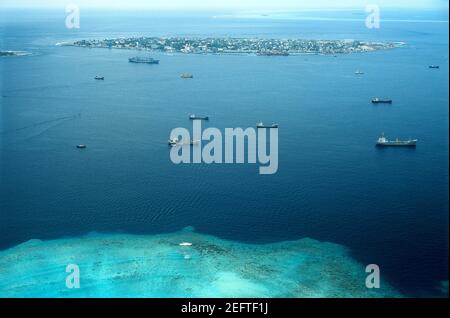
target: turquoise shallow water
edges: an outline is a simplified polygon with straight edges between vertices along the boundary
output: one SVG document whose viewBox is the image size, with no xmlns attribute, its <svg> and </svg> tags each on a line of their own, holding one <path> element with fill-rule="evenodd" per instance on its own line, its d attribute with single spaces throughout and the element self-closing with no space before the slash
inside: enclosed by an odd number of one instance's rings
<svg viewBox="0 0 450 318">
<path fill-rule="evenodd" d="M 401 297 L 399 293 L 393 289 L 386 280 L 382 280 L 380 289 L 366 289 L 365 284 L 365 268 L 349 256 L 348 250 L 344 246 L 307 239 L 263 245 L 244 244 L 197 233 L 188 228 L 171 234 L 148 236 L 117 234 L 93 234 L 82 237 L 47 241 L 33 240 L 7 250 L 0 252 L 0 297 L 277 297 Z M 65 271 L 67 264 L 77 264 L 80 269 L 80 289 L 68 289 L 65 284 L 67 275 Z M 179 246 L 180 242 L 190 242 L 193 246 Z"/>
</svg>

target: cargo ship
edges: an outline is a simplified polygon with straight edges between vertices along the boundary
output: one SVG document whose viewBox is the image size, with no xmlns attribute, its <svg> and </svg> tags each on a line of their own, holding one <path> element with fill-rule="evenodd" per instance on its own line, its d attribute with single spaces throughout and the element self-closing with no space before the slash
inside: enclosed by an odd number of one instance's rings
<svg viewBox="0 0 450 318">
<path fill-rule="evenodd" d="M 190 120 L 209 120 L 209 117 L 207 116 L 200 116 L 192 114 L 189 117 Z"/>
<path fill-rule="evenodd" d="M 144 57 L 131 57 L 133 58 L 129 58 L 129 62 L 134 63 L 154 64 L 159 64 L 159 60 L 153 59 L 154 58 Z"/>
<path fill-rule="evenodd" d="M 415 147 L 417 143 L 417 139 L 399 140 L 398 138 L 395 140 L 389 140 L 382 134 L 378 139 L 376 143 L 376 146 L 383 147 L 389 147 L 387 146 L 394 147 Z"/>
<path fill-rule="evenodd" d="M 372 101 L 373 104 L 382 104 L 380 103 L 388 104 L 392 104 L 392 100 L 390 99 L 381 99 L 377 97 L 375 98 L 373 98 Z"/>
<path fill-rule="evenodd" d="M 278 124 L 274 124 L 276 123 L 269 125 L 267 125 L 261 122 L 259 123 L 257 123 L 256 127 L 259 128 L 278 128 Z"/>
</svg>

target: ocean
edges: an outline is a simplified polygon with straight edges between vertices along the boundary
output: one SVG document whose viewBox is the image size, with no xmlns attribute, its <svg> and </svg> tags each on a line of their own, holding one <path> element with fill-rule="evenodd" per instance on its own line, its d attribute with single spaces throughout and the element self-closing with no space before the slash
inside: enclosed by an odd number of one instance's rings
<svg viewBox="0 0 450 318">
<path fill-rule="evenodd" d="M 299 15 L 243 16 L 220 12 L 180 13 L 81 11 L 81 29 L 65 29 L 65 11 L 24 11 L 4 10 L 0 15 L 0 50 L 30 51 L 30 56 L 0 58 L 0 170 L 0 249 L 5 250 L 32 239 L 54 240 L 81 236 L 92 232 L 152 235 L 174 232 L 190 226 L 197 232 L 245 244 L 263 244 L 307 238 L 339 244 L 348 248 L 353 258 L 362 264 L 379 264 L 383 278 L 406 296 L 423 297 L 440 295 L 440 288 L 448 278 L 448 12 L 386 12 L 378 30 L 365 28 L 365 12 L 312 12 Z M 220 55 L 150 54 L 161 61 L 159 65 L 135 65 L 127 62 L 129 57 L 146 53 L 126 50 L 90 49 L 54 45 L 60 42 L 142 35 L 149 36 L 299 38 L 314 39 L 349 39 L 406 43 L 399 48 L 371 53 L 269 57 L 238 55 Z M 259 121 L 279 123 L 279 169 L 275 175 L 259 175 L 256 164 L 195 164 L 175 165 L 170 161 L 167 140 L 172 129 L 178 127 L 191 128 L 190 113 L 210 115 L 210 120 L 203 125 L 220 128 L 252 127 Z M 383 131 L 388 137 L 415 138 L 419 140 L 416 149 L 377 149 L 374 142 Z M 370 100 L 376 96 L 393 98 L 393 105 L 372 105 Z M 194 80 L 181 80 L 180 73 L 194 73 Z M 86 150 L 75 149 L 76 144 L 87 144 Z M 364 75 L 355 77 L 355 70 L 364 70 Z M 93 77 L 100 74 L 106 78 L 96 82 Z M 441 65 L 439 70 L 427 68 L 432 64 Z"/>
</svg>

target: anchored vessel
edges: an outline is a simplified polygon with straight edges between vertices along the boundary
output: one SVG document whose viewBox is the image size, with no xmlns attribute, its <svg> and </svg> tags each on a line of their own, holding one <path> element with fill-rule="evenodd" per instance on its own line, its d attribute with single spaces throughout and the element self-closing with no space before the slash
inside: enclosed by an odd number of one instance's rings
<svg viewBox="0 0 450 318">
<path fill-rule="evenodd" d="M 194 114 L 191 114 L 189 117 L 190 120 L 196 120 L 194 119 L 203 120 L 209 120 L 209 117 L 207 116 L 198 116 Z"/>
<path fill-rule="evenodd" d="M 278 128 L 278 124 L 272 123 L 274 124 L 268 125 L 263 124 L 265 123 L 260 122 L 258 123 L 257 123 L 256 127 L 259 128 Z"/>
<path fill-rule="evenodd" d="M 178 144 L 179 140 L 176 138 L 172 138 L 174 139 L 169 139 L 168 142 L 169 145 L 172 146 L 176 146 Z"/>
<path fill-rule="evenodd" d="M 381 99 L 377 97 L 375 98 L 373 98 L 372 101 L 373 104 L 378 104 L 383 103 L 392 104 L 392 100 L 390 99 Z"/>
<path fill-rule="evenodd" d="M 134 63 L 154 64 L 159 64 L 159 60 L 153 59 L 154 58 L 144 57 L 131 57 L 133 58 L 129 58 L 129 62 Z"/>
<path fill-rule="evenodd" d="M 382 134 L 378 139 L 376 143 L 376 146 L 382 147 L 389 146 L 411 147 L 415 147 L 417 142 L 417 139 L 399 140 L 398 138 L 395 140 L 389 140 Z"/>
</svg>

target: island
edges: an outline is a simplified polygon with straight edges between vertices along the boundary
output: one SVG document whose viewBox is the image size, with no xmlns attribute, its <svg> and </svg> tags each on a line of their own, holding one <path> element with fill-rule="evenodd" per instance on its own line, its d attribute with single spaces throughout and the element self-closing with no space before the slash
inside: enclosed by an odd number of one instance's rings
<svg viewBox="0 0 450 318">
<path fill-rule="evenodd" d="M 122 49 L 143 50 L 166 53 L 205 54 L 250 54 L 266 56 L 285 56 L 299 54 L 343 54 L 369 52 L 396 48 L 404 44 L 400 42 L 370 42 L 354 40 L 321 40 L 287 39 L 251 38 L 195 38 L 173 37 L 164 38 L 160 37 L 131 37 L 129 38 L 124 38 L 81 40 L 70 43 L 60 44 L 80 47 L 97 48 Z"/>
</svg>

